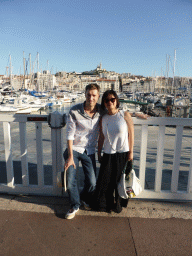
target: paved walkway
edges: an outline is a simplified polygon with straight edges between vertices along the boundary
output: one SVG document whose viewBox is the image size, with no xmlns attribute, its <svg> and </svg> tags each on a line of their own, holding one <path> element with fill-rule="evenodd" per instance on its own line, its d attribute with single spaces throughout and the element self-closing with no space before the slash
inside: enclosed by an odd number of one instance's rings
<svg viewBox="0 0 192 256">
<path fill-rule="evenodd" d="M 192 249 L 192 234 L 191 230 L 192 224 L 192 202 L 184 203 L 156 202 L 152 201 L 130 200 L 128 207 L 119 214 L 98 213 L 91 211 L 80 210 L 75 218 L 71 220 L 64 219 L 64 216 L 69 207 L 68 198 L 24 196 L 20 196 L 0 195 L 0 256 L 28 255 L 45 256 L 50 255 L 55 256 L 70 255 L 102 255 L 126 255 L 148 255 L 167 255 L 182 256 L 191 255 Z"/>
</svg>

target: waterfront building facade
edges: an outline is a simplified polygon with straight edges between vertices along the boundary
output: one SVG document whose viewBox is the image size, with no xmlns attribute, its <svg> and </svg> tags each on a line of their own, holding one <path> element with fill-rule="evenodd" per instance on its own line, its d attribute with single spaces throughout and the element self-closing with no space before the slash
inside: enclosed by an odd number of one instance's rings
<svg viewBox="0 0 192 256">
<path fill-rule="evenodd" d="M 37 91 L 43 91 L 52 90 L 56 88 L 57 86 L 56 79 L 55 75 L 52 75 L 49 70 L 44 70 L 46 71 L 40 72 L 35 73 L 34 80 L 34 84 Z"/>
<path fill-rule="evenodd" d="M 57 89 L 60 90 L 73 91 L 77 91 L 81 92 L 85 90 L 86 85 L 90 83 L 97 83 L 101 88 L 101 93 L 109 89 L 113 89 L 118 92 L 131 92 L 162 93 L 174 94 L 189 92 L 191 87 L 192 82 L 192 78 L 178 77 L 166 77 L 162 76 L 152 77 L 144 77 L 140 75 L 134 75 L 130 73 L 124 73 L 120 74 L 113 71 L 108 71 L 102 68 L 101 62 L 94 70 L 82 72 L 83 73 L 69 72 L 58 72 L 54 75 L 48 70 L 43 71 L 35 73 L 31 73 L 22 75 L 13 75 L 12 73 L 8 74 L 8 69 L 7 71 L 7 75 L 0 75 L 0 88 L 8 86 L 12 89 L 18 90 L 22 89 L 44 91 Z"/>
</svg>

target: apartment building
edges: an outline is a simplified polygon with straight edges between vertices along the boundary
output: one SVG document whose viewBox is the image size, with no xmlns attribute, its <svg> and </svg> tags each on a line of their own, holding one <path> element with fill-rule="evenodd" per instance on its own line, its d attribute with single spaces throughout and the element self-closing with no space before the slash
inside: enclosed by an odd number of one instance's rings
<svg viewBox="0 0 192 256">
<path fill-rule="evenodd" d="M 100 86 L 101 90 L 101 92 L 105 92 L 104 91 L 112 89 L 116 91 L 117 92 L 119 92 L 119 86 L 120 84 L 118 79 L 116 79 L 118 80 L 114 79 L 98 78 L 96 81 L 96 83 Z"/>
<path fill-rule="evenodd" d="M 35 73 L 34 78 L 34 83 L 33 83 L 36 89 L 36 90 L 41 91 L 53 90 L 53 89 L 57 87 L 57 84 L 55 75 L 52 75 L 49 70 L 46 70 L 41 73 L 39 72 Z"/>
<path fill-rule="evenodd" d="M 101 92 L 103 92 L 109 89 L 113 89 L 118 92 L 119 92 L 119 81 L 118 77 L 113 77 L 113 79 L 109 77 L 110 78 L 102 78 L 98 75 L 81 75 L 77 76 L 70 76 L 67 78 L 65 78 L 57 77 L 57 82 L 59 86 L 60 89 L 63 89 L 71 91 L 77 90 L 80 91 L 84 91 L 86 86 L 91 83 L 96 83 L 100 86 L 101 90 Z"/>
</svg>

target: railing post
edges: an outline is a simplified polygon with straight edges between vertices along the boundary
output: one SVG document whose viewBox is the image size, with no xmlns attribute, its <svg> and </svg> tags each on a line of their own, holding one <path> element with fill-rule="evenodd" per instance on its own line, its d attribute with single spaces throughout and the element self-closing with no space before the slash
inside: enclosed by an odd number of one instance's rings
<svg viewBox="0 0 192 256">
<path fill-rule="evenodd" d="M 188 193 L 192 193 L 192 148 L 191 146 L 191 150 L 190 165 L 189 169 L 188 184 L 187 191 Z"/>
<path fill-rule="evenodd" d="M 5 153 L 5 157 L 7 173 L 7 185 L 10 187 L 14 187 L 14 178 L 13 171 L 12 154 L 11 136 L 10 123 L 8 122 L 4 122 L 3 125 L 4 137 Z"/>
<path fill-rule="evenodd" d="M 42 134 L 42 123 L 37 123 L 35 124 L 36 130 L 36 144 L 37 160 L 37 165 L 38 181 L 38 185 L 41 187 L 45 186 L 44 185 L 44 175 L 43 158 L 43 151 Z"/>
<path fill-rule="evenodd" d="M 58 111 L 54 111 L 56 112 L 50 114 L 50 123 L 51 131 L 52 151 L 52 163 L 53 183 L 53 188 L 55 192 L 59 195 L 61 195 L 62 190 L 58 188 L 57 185 L 57 173 L 63 171 L 63 159 L 62 155 L 63 147 L 63 140 L 61 130 L 61 128 L 65 125 L 64 118 Z"/>
<path fill-rule="evenodd" d="M 148 132 L 148 125 L 142 125 L 141 143 L 140 150 L 140 166 L 139 177 L 141 181 L 141 185 L 144 190 L 145 187 L 145 177 L 146 161 L 147 148 Z"/>
<path fill-rule="evenodd" d="M 156 192 L 160 192 L 161 190 L 162 175 L 163 159 L 164 150 L 165 134 L 165 126 L 159 126 L 158 141 L 157 147 L 157 151 L 156 168 L 155 185 L 155 190 Z"/>
<path fill-rule="evenodd" d="M 26 122 L 21 122 L 19 123 L 20 137 L 20 142 L 21 158 L 22 174 L 22 182 L 23 186 L 28 186 L 29 184 L 28 166 L 27 155 L 27 143 L 26 126 Z"/>
<path fill-rule="evenodd" d="M 179 125 L 176 128 L 176 134 L 174 150 L 174 158 L 172 174 L 171 185 L 171 191 L 172 193 L 176 193 L 178 189 L 179 172 L 180 162 L 181 150 L 182 144 L 183 126 Z"/>
</svg>

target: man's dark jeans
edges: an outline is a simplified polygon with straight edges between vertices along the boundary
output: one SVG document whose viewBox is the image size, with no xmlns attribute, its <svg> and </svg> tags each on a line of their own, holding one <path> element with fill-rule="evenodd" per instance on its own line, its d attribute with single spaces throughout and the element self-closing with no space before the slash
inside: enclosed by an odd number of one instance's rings
<svg viewBox="0 0 192 256">
<path fill-rule="evenodd" d="M 95 171 L 96 167 L 95 160 L 95 154 L 91 155 L 88 156 L 85 151 L 83 154 L 82 154 L 76 151 L 73 151 L 73 157 L 76 167 L 76 169 L 72 166 L 69 167 L 66 174 L 67 180 L 67 186 L 71 207 L 75 208 L 73 209 L 77 209 L 81 206 L 80 200 L 80 196 L 78 188 L 77 179 L 77 171 L 79 167 L 79 162 L 80 160 L 83 168 L 85 178 L 84 182 L 84 186 L 83 190 L 81 194 L 81 199 L 86 202 L 88 202 L 90 197 L 92 193 L 95 189 L 96 183 L 96 178 Z M 68 149 L 66 149 L 64 153 L 64 157 L 65 161 L 68 159 Z"/>
</svg>

